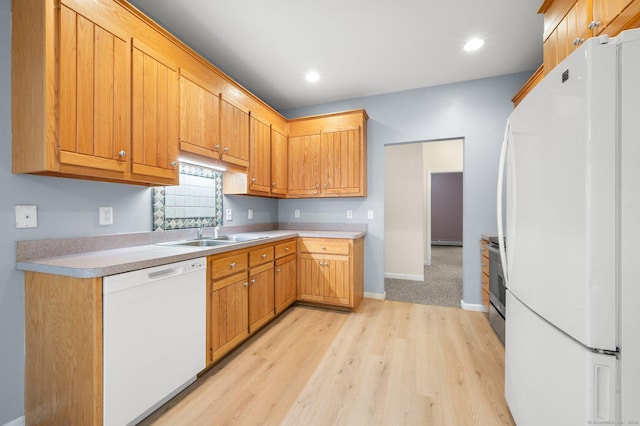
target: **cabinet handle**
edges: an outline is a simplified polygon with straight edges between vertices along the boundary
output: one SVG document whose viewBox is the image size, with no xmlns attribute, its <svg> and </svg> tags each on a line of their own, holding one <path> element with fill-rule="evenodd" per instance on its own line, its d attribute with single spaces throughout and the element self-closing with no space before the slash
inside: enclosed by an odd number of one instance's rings
<svg viewBox="0 0 640 426">
<path fill-rule="evenodd" d="M 266 259 L 267 255 L 267 254 L 262 253 L 264 254 L 261 255 L 262 259 Z"/>
<path fill-rule="evenodd" d="M 276 272 L 280 272 L 281 270 L 282 269 L 278 268 L 277 267 Z"/>
<path fill-rule="evenodd" d="M 256 280 L 255 279 L 251 279 L 250 283 L 251 281 L 251 284 L 255 284 Z"/>
<path fill-rule="evenodd" d="M 577 38 L 575 39 L 574 39 L 573 43 L 576 47 L 577 46 L 583 43 L 585 39 L 583 38 Z"/>
<path fill-rule="evenodd" d="M 228 152 L 229 151 L 229 147 L 225 147 L 223 150 L 224 152 Z"/>
<path fill-rule="evenodd" d="M 121 150 L 118 152 L 118 156 L 122 157 L 121 158 L 126 156 L 126 152 L 125 150 Z"/>
<path fill-rule="evenodd" d="M 599 27 L 601 25 L 600 21 L 593 21 L 589 23 L 588 28 L 590 30 L 592 30 Z"/>
<path fill-rule="evenodd" d="M 179 164 L 175 161 L 172 161 L 171 164 L 172 167 L 175 167 Z"/>
<path fill-rule="evenodd" d="M 231 262 L 233 263 L 229 263 L 231 264 L 229 265 L 231 269 L 235 268 L 236 267 L 236 263 L 235 262 Z"/>
<path fill-rule="evenodd" d="M 244 288 L 245 287 L 248 287 L 249 283 L 248 285 L 248 282 L 247 282 L 243 283 Z"/>
<path fill-rule="evenodd" d="M 214 147 L 214 149 L 215 151 L 219 151 L 220 149 L 220 144 L 216 144 Z"/>
</svg>

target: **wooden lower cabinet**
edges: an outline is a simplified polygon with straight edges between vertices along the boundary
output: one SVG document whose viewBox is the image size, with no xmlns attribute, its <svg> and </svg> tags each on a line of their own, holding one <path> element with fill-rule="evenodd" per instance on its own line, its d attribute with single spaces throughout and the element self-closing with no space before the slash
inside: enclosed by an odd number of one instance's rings
<svg viewBox="0 0 640 426">
<path fill-rule="evenodd" d="M 490 297 L 489 280 L 489 252 L 488 247 L 489 241 L 485 239 L 481 239 L 481 267 L 482 297 L 482 303 L 485 308 L 489 310 Z"/>
<path fill-rule="evenodd" d="M 234 348 L 249 335 L 249 292 L 246 272 L 242 272 L 213 283 L 210 299 L 210 352 L 206 358 L 211 362 L 220 358 Z"/>
<path fill-rule="evenodd" d="M 249 325 L 251 334 L 256 331 L 275 317 L 274 275 L 274 247 L 271 245 L 252 250 L 249 254 L 250 261 L 249 292 Z"/>
<path fill-rule="evenodd" d="M 275 267 L 275 306 L 276 314 L 277 316 L 297 300 L 297 264 L 295 254 L 276 260 Z"/>
<path fill-rule="evenodd" d="M 353 240 L 349 239 L 300 238 L 298 250 L 298 300 L 308 302 L 347 308 L 355 310 L 362 300 L 364 283 L 363 238 Z"/>
</svg>

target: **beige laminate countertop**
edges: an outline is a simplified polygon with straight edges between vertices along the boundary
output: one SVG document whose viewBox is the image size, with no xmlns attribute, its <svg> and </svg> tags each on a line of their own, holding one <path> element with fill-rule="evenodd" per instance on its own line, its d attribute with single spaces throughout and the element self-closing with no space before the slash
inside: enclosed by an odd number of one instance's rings
<svg viewBox="0 0 640 426">
<path fill-rule="evenodd" d="M 66 255 L 22 260 L 19 256 L 15 267 L 20 270 L 83 278 L 91 278 L 111 275 L 207 256 L 297 237 L 357 239 L 365 236 L 367 232 L 353 231 L 275 230 L 263 232 L 244 233 L 241 235 L 249 235 L 260 238 L 255 240 L 211 247 L 177 246 L 164 243 L 138 245 L 129 247 L 96 250 Z"/>
</svg>

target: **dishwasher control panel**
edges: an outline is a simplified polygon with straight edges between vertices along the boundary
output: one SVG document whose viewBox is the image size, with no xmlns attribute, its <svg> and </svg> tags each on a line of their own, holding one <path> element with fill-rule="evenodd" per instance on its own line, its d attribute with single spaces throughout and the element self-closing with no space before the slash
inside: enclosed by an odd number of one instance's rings
<svg viewBox="0 0 640 426">
<path fill-rule="evenodd" d="M 191 260 L 184 264 L 184 271 L 186 272 L 190 272 L 199 270 L 206 269 L 206 258 L 200 258 L 192 260 Z"/>
</svg>

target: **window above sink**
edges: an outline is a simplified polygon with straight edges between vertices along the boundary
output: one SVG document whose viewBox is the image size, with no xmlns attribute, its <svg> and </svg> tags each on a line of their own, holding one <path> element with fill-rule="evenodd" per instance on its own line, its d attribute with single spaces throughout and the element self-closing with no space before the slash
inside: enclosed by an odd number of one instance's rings
<svg viewBox="0 0 640 426">
<path fill-rule="evenodd" d="M 180 185 L 176 186 L 156 187 L 152 189 L 153 231 L 166 230 L 196 228 L 201 226 L 214 227 L 222 223 L 222 173 L 207 168 L 186 163 L 180 163 Z"/>
</svg>

